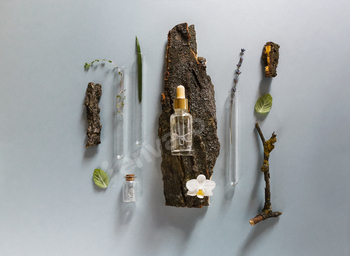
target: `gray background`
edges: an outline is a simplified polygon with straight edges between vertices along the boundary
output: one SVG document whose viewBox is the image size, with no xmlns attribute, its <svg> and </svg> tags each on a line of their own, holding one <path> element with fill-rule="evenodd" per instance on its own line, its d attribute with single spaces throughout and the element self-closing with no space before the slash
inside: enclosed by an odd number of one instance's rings
<svg viewBox="0 0 350 256">
<path fill-rule="evenodd" d="M 350 255 L 349 207 L 350 177 L 348 170 L 350 163 L 349 107 L 350 25 L 350 2 L 343 0 L 332 1 L 308 0 L 285 1 L 163 0 L 118 1 L 66 0 L 1 0 L 0 5 L 0 75 L 1 79 L 0 110 L 1 131 L 0 138 L 0 255 L 10 255 L 217 255 Z M 139 37 L 145 58 L 146 75 L 144 85 L 144 126 L 145 144 L 156 148 L 157 126 L 163 82 L 165 45 L 168 31 L 174 26 L 183 22 L 196 25 L 199 56 L 207 58 L 207 70 L 215 86 L 219 137 L 222 147 L 212 178 L 217 184 L 209 207 L 202 209 L 178 209 L 164 205 L 160 167 L 161 159 L 153 154 L 151 161 L 144 161 L 139 180 L 142 186 L 142 198 L 134 205 L 121 203 L 121 190 L 124 173 L 116 172 L 115 181 L 105 192 L 95 188 L 92 182 L 93 169 L 113 161 L 113 87 L 115 83 L 112 68 L 108 66 L 84 72 L 83 64 L 96 58 L 109 58 L 127 67 L 130 79 L 135 50 L 134 37 Z M 225 105 L 241 47 L 247 48 L 239 82 L 241 139 L 240 158 L 242 178 L 234 191 L 227 188 L 226 170 L 227 141 L 225 135 L 226 110 Z M 255 121 L 254 104 L 258 97 L 268 91 L 273 95 L 273 107 L 266 119 L 259 117 L 262 129 L 267 139 L 274 130 L 277 134 L 276 148 L 271 155 L 271 184 L 273 209 L 282 211 L 283 215 L 278 219 L 269 219 L 252 228 L 248 221 L 260 211 L 264 201 L 264 178 L 259 170 L 262 160 L 261 144 L 254 128 Z M 89 81 L 102 83 L 103 95 L 101 99 L 102 144 L 94 149 L 85 150 L 85 115 L 83 103 L 86 86 Z M 277 78 L 262 79 L 261 58 L 262 47 L 268 40 L 280 44 L 280 59 Z"/>
</svg>

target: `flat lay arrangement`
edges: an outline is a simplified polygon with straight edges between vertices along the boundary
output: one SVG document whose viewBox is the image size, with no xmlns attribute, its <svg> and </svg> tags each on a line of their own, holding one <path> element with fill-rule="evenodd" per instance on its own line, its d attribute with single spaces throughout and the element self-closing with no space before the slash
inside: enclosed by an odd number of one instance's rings
<svg viewBox="0 0 350 256">
<path fill-rule="evenodd" d="M 220 153 L 220 145 L 217 135 L 217 125 L 214 86 L 206 72 L 207 64 L 205 58 L 197 56 L 196 32 L 194 26 L 183 23 L 176 26 L 169 31 L 165 60 L 166 66 L 164 90 L 161 96 L 162 113 L 159 118 L 159 128 L 158 135 L 161 141 L 162 162 L 160 168 L 163 175 L 165 203 L 168 206 L 201 208 L 209 205 L 209 196 L 212 196 L 216 183 L 211 180 L 216 160 Z M 132 122 L 132 127 L 137 127 L 132 135 L 136 145 L 142 145 L 142 98 L 144 55 L 142 55 L 139 40 L 136 36 L 136 69 L 132 74 L 136 81 L 134 85 L 124 85 L 122 70 L 110 60 L 104 59 L 97 59 L 89 64 L 85 63 L 85 69 L 89 69 L 95 62 L 106 61 L 113 64 L 120 77 L 116 91 L 115 125 L 120 138 L 115 139 L 116 148 L 123 148 L 124 115 L 123 110 L 126 90 L 132 90 L 136 100 L 128 103 L 133 105 L 129 114 L 138 122 Z M 229 93 L 230 102 L 228 131 L 230 144 L 228 157 L 228 184 L 235 186 L 239 180 L 239 106 L 237 88 L 245 51 L 242 47 L 235 74 L 232 87 Z M 102 92 L 101 85 L 89 83 L 86 93 L 85 103 L 86 107 L 88 127 L 87 135 L 88 141 L 86 147 L 95 146 L 101 143 L 100 136 L 102 127 L 100 123 L 98 102 Z M 264 160 L 261 170 L 264 174 L 264 179 L 266 183 L 265 194 L 265 203 L 262 213 L 250 220 L 250 224 L 254 225 L 267 218 L 280 216 L 282 212 L 272 212 L 270 187 L 269 156 L 274 147 L 276 136 L 274 132 L 270 140 L 266 141 L 257 122 L 256 127 L 264 146 Z M 268 42 L 264 47 L 262 58 L 265 62 L 265 77 L 277 77 L 276 67 L 278 63 L 280 46 L 272 42 Z M 125 177 L 123 188 L 123 202 L 136 202 L 136 174 L 129 173 Z M 260 114 L 265 114 L 269 112 L 272 106 L 272 98 L 271 94 L 265 94 L 258 99 L 255 105 L 255 111 Z M 102 169 L 95 169 L 94 174 L 94 183 L 101 188 L 107 188 L 109 181 L 108 175 Z M 122 149 L 118 151 L 116 159 L 122 159 L 124 154 Z"/>
<path fill-rule="evenodd" d="M 98 1 L 18 0 L 1 2 L 0 71 L 2 82 L 0 98 L 1 141 L 0 218 L 0 256 L 80 256 L 111 255 L 150 256 L 189 256 L 234 255 L 241 256 L 350 255 L 349 226 L 345 215 L 348 211 L 350 135 L 347 129 L 350 125 L 347 68 L 350 61 L 349 1 L 328 2 L 322 1 L 203 1 L 197 0 L 183 1 L 128 1 L 114 0 Z"/>
</svg>

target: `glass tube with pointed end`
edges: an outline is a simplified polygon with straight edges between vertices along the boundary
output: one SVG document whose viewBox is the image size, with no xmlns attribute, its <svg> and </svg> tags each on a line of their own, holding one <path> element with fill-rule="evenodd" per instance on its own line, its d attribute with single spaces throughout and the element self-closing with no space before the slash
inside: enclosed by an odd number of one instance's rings
<svg viewBox="0 0 350 256">
<path fill-rule="evenodd" d="M 115 102 L 114 125 L 114 153 L 116 158 L 119 159 L 123 158 L 124 154 L 124 108 L 126 99 L 125 94 L 126 91 L 124 83 L 125 79 L 125 68 L 123 67 L 117 69 L 118 74 L 118 78 L 116 87 L 115 88 Z"/>
<path fill-rule="evenodd" d="M 144 54 L 140 54 L 136 53 L 135 56 L 134 68 L 133 69 L 134 85 L 132 89 L 132 110 L 131 114 L 132 120 L 133 140 L 136 145 L 142 145 L 142 105 L 144 100 L 142 97 L 142 91 L 144 83 L 144 58 L 145 58 Z"/>
<path fill-rule="evenodd" d="M 239 93 L 230 91 L 230 95 L 231 99 L 229 111 L 229 128 L 228 126 L 229 134 L 229 157 L 228 172 L 229 184 L 233 186 L 237 184 L 239 180 L 239 153 L 238 149 L 239 135 L 239 110 L 238 106 L 239 106 L 238 102 L 239 96 L 238 98 Z M 233 92 L 233 97 L 232 95 Z"/>
</svg>

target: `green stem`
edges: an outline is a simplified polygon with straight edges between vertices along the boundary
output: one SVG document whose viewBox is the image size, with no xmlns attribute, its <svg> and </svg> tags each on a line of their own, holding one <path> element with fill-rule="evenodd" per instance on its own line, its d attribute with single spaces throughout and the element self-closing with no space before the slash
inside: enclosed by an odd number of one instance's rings
<svg viewBox="0 0 350 256">
<path fill-rule="evenodd" d="M 140 45 L 137 37 L 136 36 L 136 40 L 137 56 L 137 60 L 138 78 L 138 93 L 139 103 L 141 103 L 142 99 L 142 58 Z"/>
</svg>

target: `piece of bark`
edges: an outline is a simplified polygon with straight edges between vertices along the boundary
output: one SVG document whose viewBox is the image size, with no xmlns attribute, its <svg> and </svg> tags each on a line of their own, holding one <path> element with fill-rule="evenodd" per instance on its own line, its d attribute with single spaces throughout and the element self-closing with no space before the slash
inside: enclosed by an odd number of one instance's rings
<svg viewBox="0 0 350 256">
<path fill-rule="evenodd" d="M 209 180 L 213 173 L 213 169 L 220 150 L 220 145 L 217 134 L 217 125 L 214 89 L 211 79 L 206 73 L 205 59 L 197 56 L 197 46 L 194 25 L 188 27 L 187 23 L 176 25 L 168 34 L 168 39 L 166 57 L 166 67 L 164 91 L 161 98 L 162 112 L 159 118 L 159 128 L 158 135 L 161 140 L 162 156 L 161 168 L 163 177 L 165 201 L 167 206 L 186 207 L 194 207 L 199 208 L 209 205 L 209 198 L 205 197 L 201 199 L 191 196 L 187 196 L 186 182 L 191 179 L 196 179 L 198 175 L 204 174 Z M 189 112 L 193 118 L 193 156 L 171 156 L 170 129 L 170 115 L 174 113 L 173 102 L 176 97 L 176 89 L 178 85 L 184 85 L 186 92 L 186 97 L 189 103 Z"/>
<path fill-rule="evenodd" d="M 100 109 L 98 105 L 100 97 L 101 97 L 102 93 L 102 88 L 100 84 L 95 84 L 90 82 L 87 87 L 86 91 L 85 102 L 87 117 L 88 128 L 86 133 L 87 135 L 87 139 L 86 148 L 100 144 L 101 142 L 100 138 L 102 126 L 100 122 L 100 116 L 99 118 Z"/>
<path fill-rule="evenodd" d="M 279 45 L 272 42 L 267 42 L 264 47 L 262 59 L 263 58 L 265 62 L 265 77 L 276 77 L 277 75 L 277 68 L 279 57 L 279 50 L 280 46 Z"/>
</svg>

